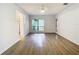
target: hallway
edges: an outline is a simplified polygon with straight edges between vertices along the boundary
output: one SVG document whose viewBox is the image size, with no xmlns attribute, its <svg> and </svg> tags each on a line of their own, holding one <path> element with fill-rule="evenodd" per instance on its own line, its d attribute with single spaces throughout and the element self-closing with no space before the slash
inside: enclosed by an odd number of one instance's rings
<svg viewBox="0 0 79 59">
<path fill-rule="evenodd" d="M 2 54 L 4 55 L 71 55 L 76 54 L 74 55 L 79 54 L 79 46 L 78 46 L 66 39 L 58 35 L 54 34 L 43 34 L 39 33 L 37 34 L 29 34 L 29 35 L 24 38 L 26 39 L 21 40 L 13 46 L 7 50 L 7 51 Z"/>
</svg>

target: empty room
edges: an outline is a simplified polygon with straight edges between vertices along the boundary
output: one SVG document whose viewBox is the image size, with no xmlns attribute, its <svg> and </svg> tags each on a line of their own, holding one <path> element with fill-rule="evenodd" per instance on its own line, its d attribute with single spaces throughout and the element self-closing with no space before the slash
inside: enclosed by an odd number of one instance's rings
<svg viewBox="0 0 79 59">
<path fill-rule="evenodd" d="M 0 3 L 0 54 L 3 55 L 79 55 L 79 3 Z"/>
</svg>

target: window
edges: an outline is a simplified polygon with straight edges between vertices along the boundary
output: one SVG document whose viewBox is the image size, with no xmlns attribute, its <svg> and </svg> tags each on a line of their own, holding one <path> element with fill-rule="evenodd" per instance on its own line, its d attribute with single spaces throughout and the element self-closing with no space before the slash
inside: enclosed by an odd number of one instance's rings
<svg viewBox="0 0 79 59">
<path fill-rule="evenodd" d="M 42 19 L 33 19 L 32 22 L 32 28 L 33 32 L 43 32 L 44 30 L 44 20 Z"/>
</svg>

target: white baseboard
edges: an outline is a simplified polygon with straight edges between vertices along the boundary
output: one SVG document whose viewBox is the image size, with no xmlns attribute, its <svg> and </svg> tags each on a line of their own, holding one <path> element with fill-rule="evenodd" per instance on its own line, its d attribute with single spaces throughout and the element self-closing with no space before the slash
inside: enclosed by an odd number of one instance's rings
<svg viewBox="0 0 79 59">
<path fill-rule="evenodd" d="M 3 53 L 15 44 L 19 41 L 21 41 L 19 39 L 16 41 L 5 49 L 0 52 L 0 55 Z"/>
<path fill-rule="evenodd" d="M 79 46 L 79 43 L 76 42 L 72 40 L 69 40 L 71 39 L 58 33 L 57 34 L 70 41 Z"/>
</svg>

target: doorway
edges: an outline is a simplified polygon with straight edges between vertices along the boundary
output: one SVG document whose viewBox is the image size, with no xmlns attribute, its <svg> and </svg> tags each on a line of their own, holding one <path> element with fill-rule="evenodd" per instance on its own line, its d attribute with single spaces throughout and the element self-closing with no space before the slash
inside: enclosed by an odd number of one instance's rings
<svg viewBox="0 0 79 59">
<path fill-rule="evenodd" d="M 32 31 L 35 32 L 44 32 L 44 20 L 42 19 L 33 19 L 32 22 Z"/>
<path fill-rule="evenodd" d="M 18 25 L 18 29 L 19 39 L 23 39 L 24 35 L 24 16 L 20 11 L 16 10 L 16 18 Z"/>
</svg>

